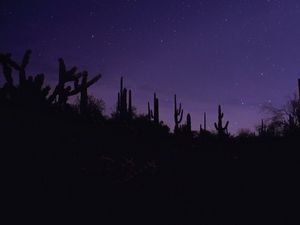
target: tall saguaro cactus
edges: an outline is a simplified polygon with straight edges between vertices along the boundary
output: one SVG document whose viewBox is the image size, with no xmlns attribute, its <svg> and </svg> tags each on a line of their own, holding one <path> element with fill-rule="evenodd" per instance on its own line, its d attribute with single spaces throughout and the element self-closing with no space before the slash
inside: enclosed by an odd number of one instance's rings
<svg viewBox="0 0 300 225">
<path fill-rule="evenodd" d="M 300 102 L 300 79 L 298 79 L 298 99 Z"/>
<path fill-rule="evenodd" d="M 128 113 L 129 119 L 132 119 L 133 114 L 132 101 L 132 93 L 130 89 L 129 92 L 128 99 L 129 97 L 128 104 Z"/>
<path fill-rule="evenodd" d="M 89 72 L 85 71 L 83 72 L 82 73 L 82 78 L 81 83 L 80 85 L 76 83 L 75 84 L 75 92 L 80 92 L 80 113 L 83 114 L 87 112 L 88 102 L 88 88 L 95 83 L 101 78 L 101 74 L 98 75 L 93 78 L 94 79 L 88 80 L 88 73 Z"/>
<path fill-rule="evenodd" d="M 57 100 L 58 106 L 61 108 L 65 105 L 69 96 L 72 95 L 79 93 L 79 91 L 75 90 L 72 91 L 70 86 L 65 87 L 66 83 L 69 82 L 73 81 L 74 83 L 75 88 L 76 90 L 77 84 L 78 86 L 79 79 L 82 75 L 81 73 L 77 73 L 77 67 L 73 67 L 69 70 L 67 70 L 65 64 L 64 60 L 61 58 L 57 61 L 59 61 L 59 78 L 58 83 L 55 88 L 52 94 L 49 97 L 47 101 L 52 102 Z"/>
<path fill-rule="evenodd" d="M 224 115 L 224 113 L 222 113 L 221 106 L 220 104 L 218 107 L 218 123 L 214 123 L 216 129 L 218 133 L 218 135 L 224 135 L 228 133 L 228 127 L 229 121 L 226 122 L 224 127 L 223 124 L 223 120 L 222 122 Z"/>
<path fill-rule="evenodd" d="M 54 92 L 49 96 L 48 101 L 51 102 L 55 101 L 58 96 L 58 105 L 61 109 L 67 103 L 68 97 L 75 95 L 80 93 L 80 111 L 83 115 L 85 113 L 87 108 L 88 102 L 88 94 L 87 89 L 101 78 L 100 74 L 96 76 L 90 80 L 88 80 L 88 72 L 86 71 L 81 72 L 77 72 L 77 68 L 73 67 L 69 70 L 67 70 L 63 59 L 61 57 L 59 60 L 59 80 L 57 85 L 55 88 Z M 65 87 L 65 85 L 69 82 L 74 82 L 74 86 L 73 90 L 70 86 Z M 80 79 L 81 77 L 81 83 L 79 83 Z"/>
<path fill-rule="evenodd" d="M 3 75 L 4 75 L 6 82 L 6 86 L 10 88 L 11 87 L 13 87 L 13 82 L 12 73 L 11 62 L 12 62 L 11 58 L 11 54 L 0 54 L 0 63 L 2 66 Z"/>
<path fill-rule="evenodd" d="M 121 77 L 120 84 L 120 90 L 118 94 L 117 108 L 117 112 L 121 119 L 128 119 L 132 118 L 133 114 L 132 101 L 132 93 L 130 89 L 128 92 L 128 100 L 127 97 L 127 89 L 123 87 L 123 77 Z"/>
<path fill-rule="evenodd" d="M 9 54 L 1 54 L 0 59 L 1 57 L 1 61 L 3 64 L 4 75 L 6 76 L 6 79 L 9 84 L 12 84 L 12 79 L 11 74 L 12 70 L 10 69 L 12 68 L 19 72 L 19 86 L 22 87 L 23 87 L 26 81 L 26 68 L 29 62 L 30 57 L 31 53 L 31 50 L 27 50 L 24 55 L 20 64 L 11 59 L 11 55 Z M 31 82 L 33 79 L 33 77 L 30 78 L 32 79 Z M 9 74 L 10 72 L 10 75 L 7 74 Z"/>
<path fill-rule="evenodd" d="M 154 93 L 154 101 L 153 99 L 154 109 L 152 110 L 151 111 L 150 104 L 148 101 L 148 117 L 149 121 L 152 121 L 157 124 L 159 123 L 159 100 L 156 95 L 156 93 Z"/>
<path fill-rule="evenodd" d="M 296 119 L 298 123 L 299 124 L 297 124 L 299 128 L 300 126 L 300 79 L 298 79 L 298 100 L 296 108 Z"/>
<path fill-rule="evenodd" d="M 14 61 L 12 61 L 11 59 L 10 64 L 15 70 L 19 71 L 19 84 L 21 87 L 25 84 L 26 80 L 26 70 L 25 70 L 27 65 L 28 65 L 31 53 L 31 50 L 27 50 L 24 55 L 21 63 L 19 64 Z"/>
<path fill-rule="evenodd" d="M 200 132 L 208 130 L 207 129 L 207 125 L 206 127 L 207 122 L 206 117 L 206 112 L 204 112 L 203 123 L 203 128 L 201 124 L 200 125 Z"/>
<path fill-rule="evenodd" d="M 262 118 L 261 123 L 261 124 L 258 129 L 259 136 L 262 136 L 266 134 L 267 128 L 265 124 L 264 125 L 264 121 Z"/>
<path fill-rule="evenodd" d="M 191 133 L 192 129 L 192 125 L 190 124 L 192 124 L 191 120 L 191 116 L 188 112 L 186 120 L 186 128 L 188 133 Z"/>
<path fill-rule="evenodd" d="M 179 128 L 179 125 L 182 121 L 183 115 L 183 111 L 181 103 L 179 103 L 179 107 L 177 109 L 177 99 L 175 94 L 174 96 L 174 118 L 175 126 L 174 131 L 177 132 Z"/>
</svg>

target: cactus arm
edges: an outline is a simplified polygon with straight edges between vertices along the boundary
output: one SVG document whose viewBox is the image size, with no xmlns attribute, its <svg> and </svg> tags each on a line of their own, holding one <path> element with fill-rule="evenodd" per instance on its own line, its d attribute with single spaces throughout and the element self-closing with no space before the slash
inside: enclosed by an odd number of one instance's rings
<svg viewBox="0 0 300 225">
<path fill-rule="evenodd" d="M 48 100 L 51 104 L 55 99 L 57 95 L 58 95 L 60 90 L 59 91 L 60 87 L 57 85 L 54 90 L 52 94 L 48 97 Z"/>
<path fill-rule="evenodd" d="M 95 83 L 100 79 L 102 75 L 100 74 L 96 76 L 86 83 L 86 86 L 89 87 Z"/>
<path fill-rule="evenodd" d="M 179 118 L 178 123 L 181 123 L 183 118 L 183 110 L 181 110 L 180 113 L 180 120 Z M 181 105 L 181 104 L 180 103 L 180 105 Z"/>
<path fill-rule="evenodd" d="M 72 90 L 68 93 L 68 96 L 73 96 L 81 92 L 82 90 L 82 88 L 77 88 L 76 90 L 76 88 Z"/>
<path fill-rule="evenodd" d="M 21 68 L 24 69 L 26 69 L 24 68 L 28 65 L 30 57 L 30 56 L 32 52 L 31 50 L 27 50 L 24 55 L 21 65 Z"/>
<path fill-rule="evenodd" d="M 228 129 L 229 121 L 227 121 L 224 128 L 226 131 Z"/>
<path fill-rule="evenodd" d="M 219 126 L 218 128 L 217 123 L 214 123 L 215 128 L 218 132 L 219 128 Z"/>
</svg>

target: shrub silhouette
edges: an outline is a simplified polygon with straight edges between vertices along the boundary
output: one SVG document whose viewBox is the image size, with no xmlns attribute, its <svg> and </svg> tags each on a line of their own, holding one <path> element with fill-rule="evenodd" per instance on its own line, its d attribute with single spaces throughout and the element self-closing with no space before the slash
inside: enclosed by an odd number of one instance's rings
<svg viewBox="0 0 300 225">
<path fill-rule="evenodd" d="M 289 99 L 285 105 L 281 107 L 277 108 L 273 106 L 268 105 L 264 106 L 264 110 L 271 116 L 267 119 L 267 123 L 262 122 L 262 125 L 258 128 L 259 134 L 267 134 L 273 136 L 279 136 L 294 135 L 299 134 L 300 130 L 300 103 L 298 98 L 295 94 L 291 99 Z"/>
</svg>

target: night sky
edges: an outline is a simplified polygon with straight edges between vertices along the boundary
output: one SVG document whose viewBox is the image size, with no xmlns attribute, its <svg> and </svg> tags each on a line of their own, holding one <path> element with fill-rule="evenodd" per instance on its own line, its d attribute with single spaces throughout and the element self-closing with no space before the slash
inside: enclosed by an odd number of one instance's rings
<svg viewBox="0 0 300 225">
<path fill-rule="evenodd" d="M 221 104 L 225 114 L 224 118 L 230 120 L 229 131 L 234 132 L 241 128 L 253 128 L 265 115 L 261 113 L 261 106 L 267 104 L 281 105 L 297 90 L 297 79 L 300 75 L 300 0 L 188 0 L 184 1 L 168 0 L 76 0 L 69 1 L 57 0 L 47 1 L 15 0 L 0 0 L 0 52 L 10 52 L 19 60 L 27 48 L 33 49 L 32 60 L 28 68 L 31 73 L 44 72 L 48 83 L 55 85 L 58 74 L 58 57 L 64 57 L 67 66 L 78 66 L 80 70 L 88 70 L 91 76 L 101 73 L 103 77 L 89 92 L 106 101 L 106 114 L 110 114 L 115 105 L 120 76 L 124 77 L 126 86 L 133 90 L 133 102 L 139 113 L 146 113 L 147 101 L 152 101 L 154 91 L 160 99 L 161 118 L 173 127 L 173 94 L 177 94 L 178 101 L 182 102 L 185 114 L 189 112 L 192 116 L 193 128 L 198 129 L 203 116 L 203 112 L 207 112 L 208 124 L 211 129 L 217 117 L 217 105 Z"/>
</svg>

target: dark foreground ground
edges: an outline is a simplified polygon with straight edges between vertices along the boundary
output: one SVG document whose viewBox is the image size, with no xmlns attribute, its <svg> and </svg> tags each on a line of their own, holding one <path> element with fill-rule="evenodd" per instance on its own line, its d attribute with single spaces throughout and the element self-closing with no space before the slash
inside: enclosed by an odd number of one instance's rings
<svg viewBox="0 0 300 225">
<path fill-rule="evenodd" d="M 89 224 L 200 224 L 300 224 L 300 187 L 299 182 L 300 158 L 298 137 L 281 139 L 277 138 L 256 138 L 220 140 L 216 139 L 187 141 L 171 135 L 158 134 L 152 136 L 142 129 L 137 132 L 113 124 L 100 126 L 81 124 L 68 119 L 57 118 L 51 119 L 40 116 L 29 116 L 17 117 L 11 113 L 1 120 L 1 137 L 0 135 L 3 175 L 1 184 L 4 199 L 2 212 L 9 223 L 70 224 L 74 223 Z"/>
</svg>

